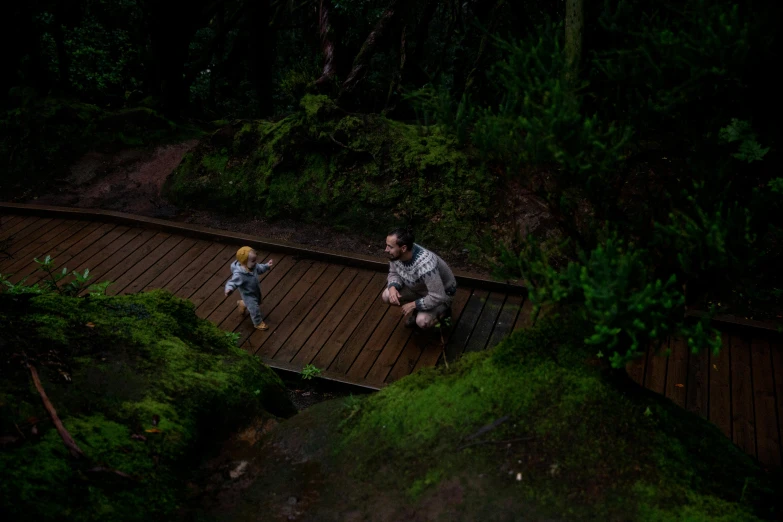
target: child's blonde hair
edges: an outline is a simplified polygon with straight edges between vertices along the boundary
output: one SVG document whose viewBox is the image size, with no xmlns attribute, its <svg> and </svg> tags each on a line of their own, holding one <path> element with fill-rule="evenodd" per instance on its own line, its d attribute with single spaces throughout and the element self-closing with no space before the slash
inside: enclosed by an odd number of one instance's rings
<svg viewBox="0 0 783 522">
<path fill-rule="evenodd" d="M 239 263 L 243 265 L 247 265 L 248 258 L 250 253 L 254 251 L 251 247 L 247 246 L 243 246 L 237 251 L 236 258 Z"/>
</svg>

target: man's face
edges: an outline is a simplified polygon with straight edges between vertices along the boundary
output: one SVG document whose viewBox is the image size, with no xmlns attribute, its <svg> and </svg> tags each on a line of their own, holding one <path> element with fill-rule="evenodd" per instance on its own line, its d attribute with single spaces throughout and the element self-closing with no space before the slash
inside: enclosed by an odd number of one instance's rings
<svg viewBox="0 0 783 522">
<path fill-rule="evenodd" d="M 254 268 L 256 264 L 257 260 L 257 255 L 255 251 L 251 251 L 248 255 L 247 266 L 250 269 Z"/>
<path fill-rule="evenodd" d="M 387 255 L 391 261 L 395 261 L 399 259 L 401 255 L 407 251 L 407 246 L 397 246 L 397 238 L 394 234 L 386 237 L 386 246 L 385 251 Z"/>
</svg>

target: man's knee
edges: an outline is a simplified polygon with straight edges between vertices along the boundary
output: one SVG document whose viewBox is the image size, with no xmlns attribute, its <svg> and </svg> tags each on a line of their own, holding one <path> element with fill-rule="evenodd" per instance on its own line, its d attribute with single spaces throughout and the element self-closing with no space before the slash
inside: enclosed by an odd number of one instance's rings
<svg viewBox="0 0 783 522">
<path fill-rule="evenodd" d="M 389 304 L 390 302 L 390 297 L 389 290 L 388 288 L 384 290 L 382 294 L 382 299 L 384 303 Z"/>
<path fill-rule="evenodd" d="M 432 314 L 419 312 L 417 315 L 416 320 L 417 326 L 422 329 L 428 329 L 433 327 L 435 323 L 435 319 Z"/>
</svg>

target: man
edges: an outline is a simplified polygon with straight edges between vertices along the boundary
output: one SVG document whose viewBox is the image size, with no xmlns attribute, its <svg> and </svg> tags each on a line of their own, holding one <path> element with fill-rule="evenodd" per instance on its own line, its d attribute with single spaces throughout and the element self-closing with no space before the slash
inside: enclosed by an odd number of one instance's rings
<svg viewBox="0 0 783 522">
<path fill-rule="evenodd" d="M 385 303 L 395 306 L 401 306 L 402 312 L 406 317 L 405 327 L 412 328 L 414 324 L 425 330 L 434 327 L 438 320 L 451 315 L 451 303 L 457 287 L 455 278 L 451 270 L 439 256 L 415 243 L 413 233 L 402 228 L 391 231 L 387 236 L 385 250 L 390 260 L 390 264 L 387 287 L 381 296 Z"/>
</svg>

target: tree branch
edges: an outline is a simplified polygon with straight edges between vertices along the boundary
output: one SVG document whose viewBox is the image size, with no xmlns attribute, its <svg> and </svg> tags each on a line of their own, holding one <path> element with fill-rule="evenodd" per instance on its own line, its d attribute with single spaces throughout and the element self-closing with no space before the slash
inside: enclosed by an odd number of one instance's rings
<svg viewBox="0 0 783 522">
<path fill-rule="evenodd" d="M 49 414 L 58 432 L 69 451 L 74 458 L 81 458 L 86 456 L 78 446 L 59 418 L 55 409 L 51 402 L 50 402 L 42 385 L 36 369 L 33 365 L 28 364 L 29 369 L 35 386 L 40 395 L 46 410 Z"/>
<path fill-rule="evenodd" d="M 336 71 L 334 51 L 335 47 L 333 42 L 329 36 L 331 29 L 329 14 L 331 5 L 328 0 L 320 0 L 319 9 L 319 18 L 318 25 L 324 62 L 322 74 L 315 82 L 317 86 L 321 87 L 331 83 Z"/>
<path fill-rule="evenodd" d="M 363 80 L 367 73 L 369 66 L 370 59 L 374 53 L 379 41 L 400 11 L 397 8 L 398 0 L 392 0 L 366 39 L 354 60 L 352 69 L 347 78 L 343 83 L 341 87 L 340 97 L 353 92 L 357 85 Z"/>
</svg>

